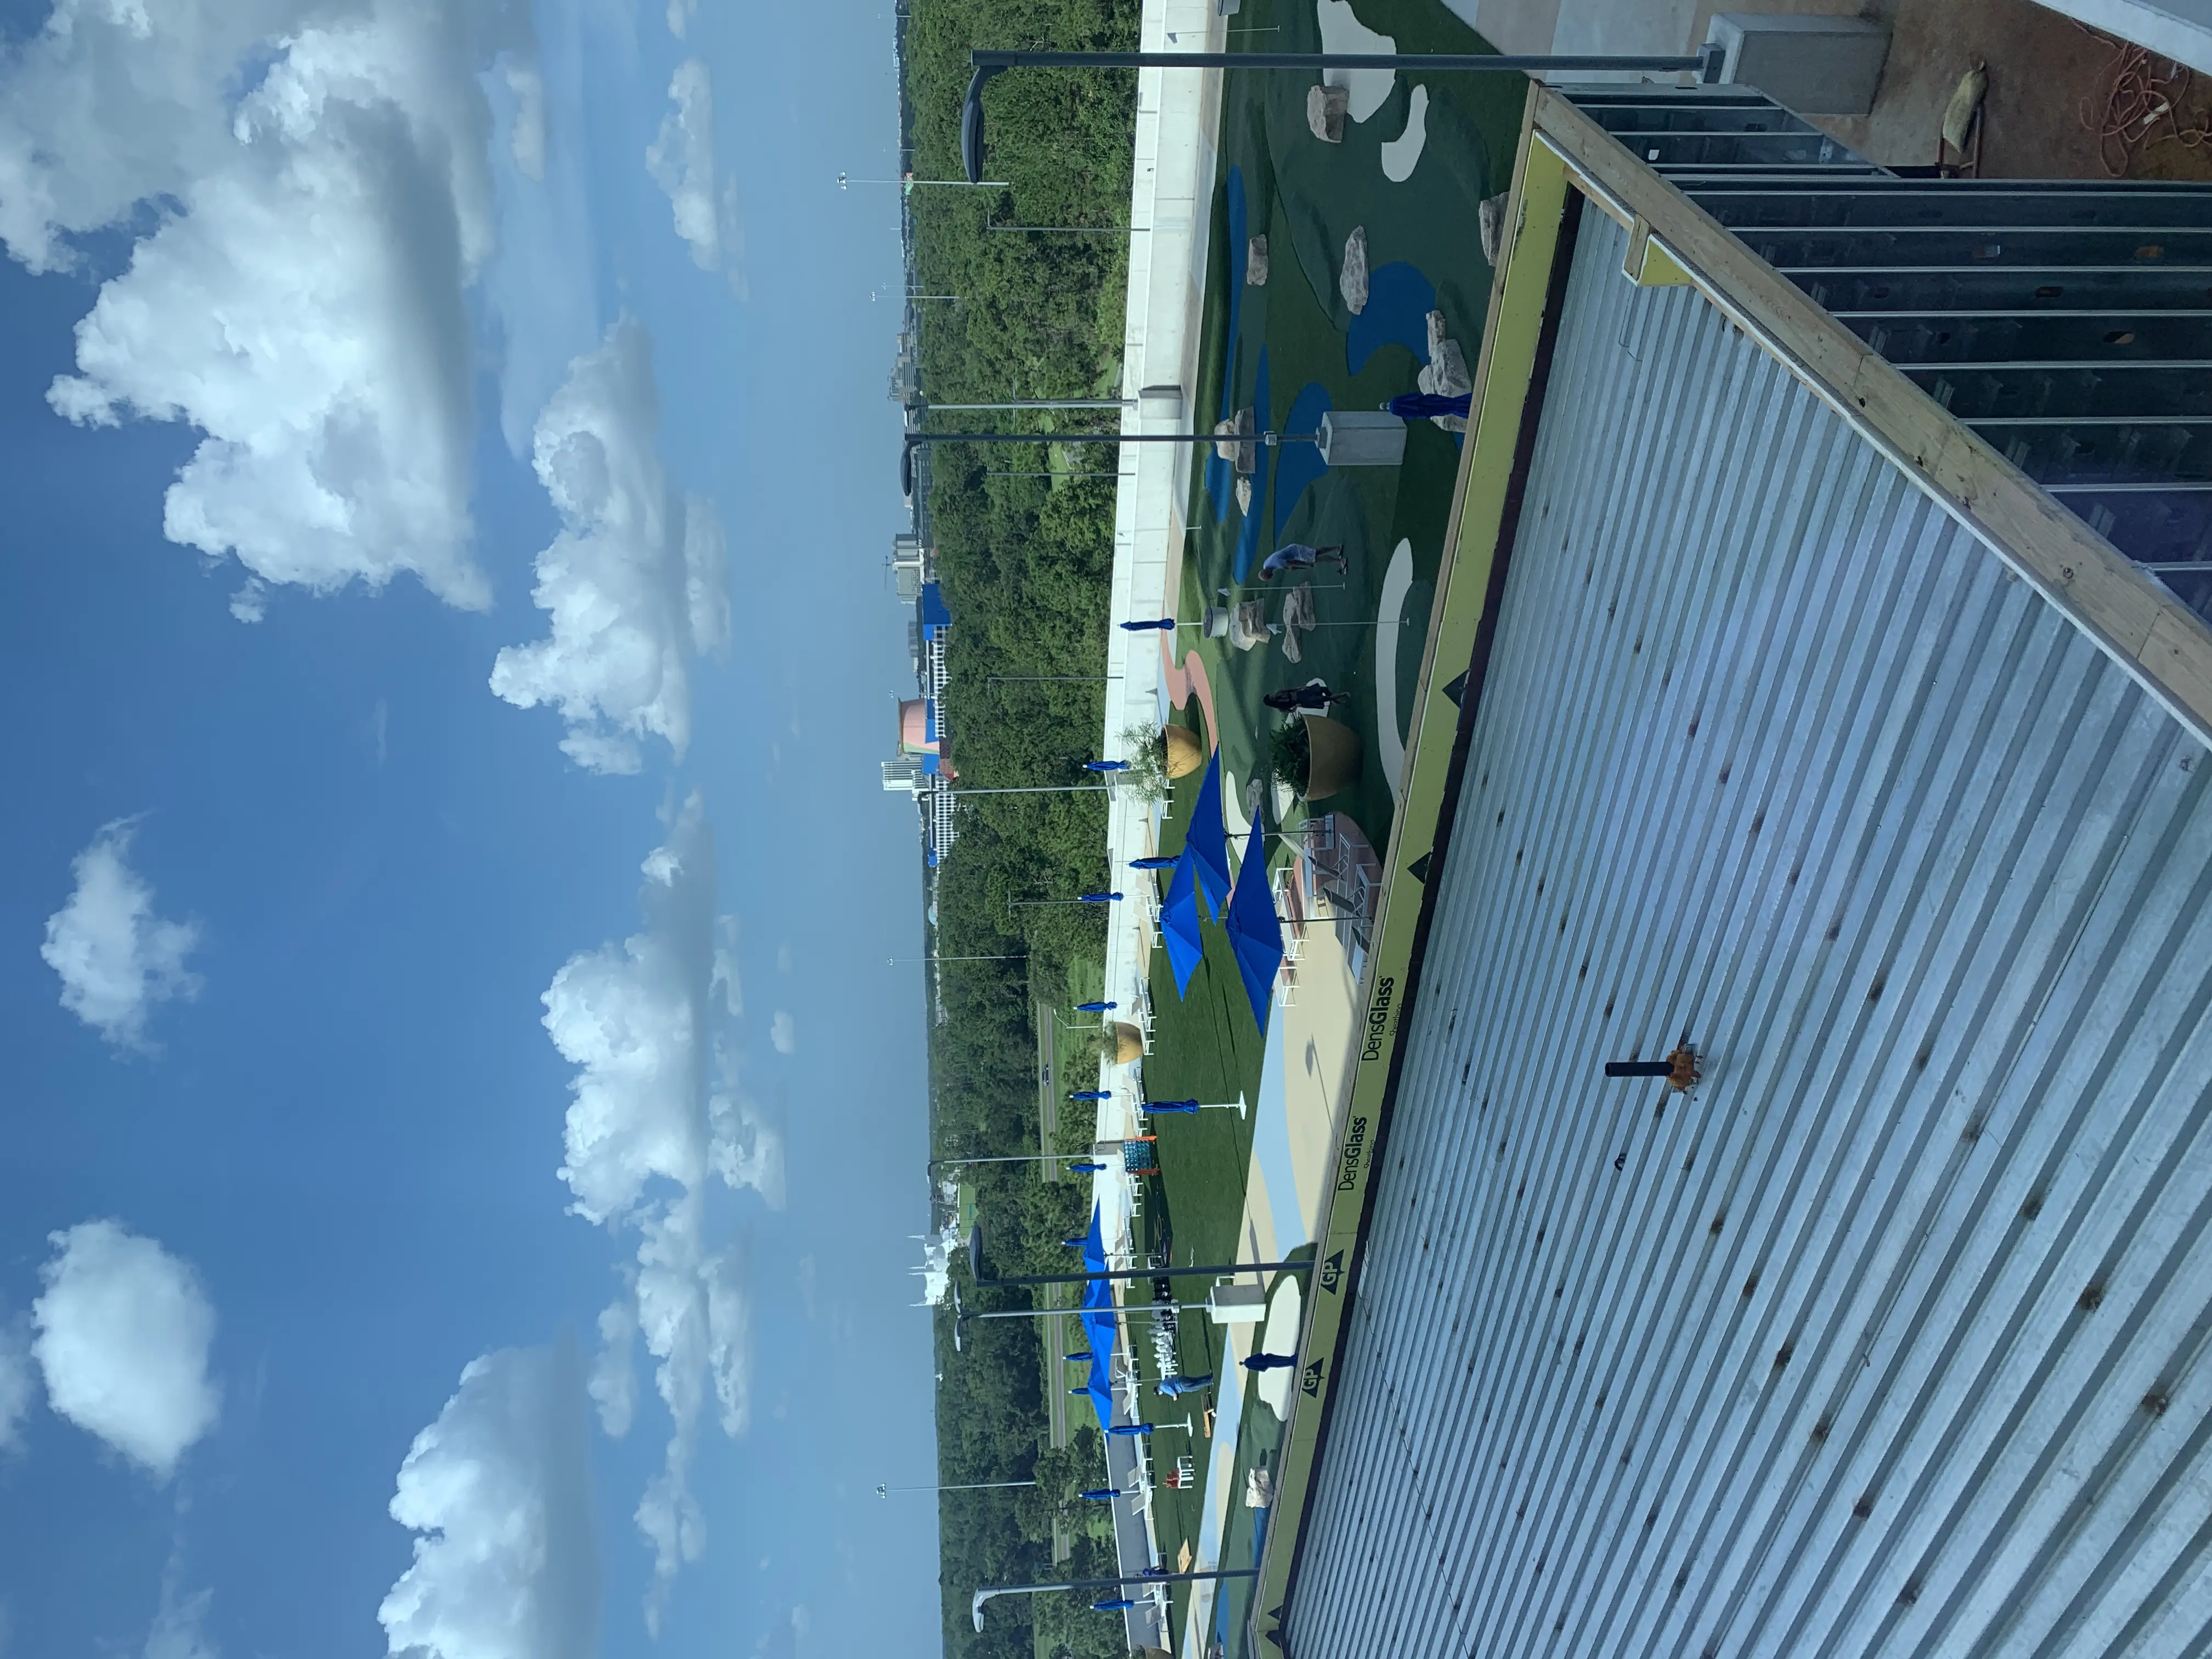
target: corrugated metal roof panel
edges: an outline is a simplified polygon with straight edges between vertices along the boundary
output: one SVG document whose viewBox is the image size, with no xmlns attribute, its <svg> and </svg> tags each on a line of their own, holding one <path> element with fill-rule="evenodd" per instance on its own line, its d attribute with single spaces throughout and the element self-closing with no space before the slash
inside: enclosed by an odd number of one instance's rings
<svg viewBox="0 0 2212 1659">
<path fill-rule="evenodd" d="M 1328 1443 L 1283 1633 L 1291 1656 L 2182 1654 L 2212 1637 L 2212 819 L 2203 750 L 2086 639 L 1695 293 L 1622 281 L 1625 232 L 1585 214 L 1548 398 L 1415 1008 Z M 1707 1055 L 1707 1079 L 1691 1097 L 1600 1077 L 1604 1060 L 1661 1054 L 1686 1035 Z"/>
</svg>

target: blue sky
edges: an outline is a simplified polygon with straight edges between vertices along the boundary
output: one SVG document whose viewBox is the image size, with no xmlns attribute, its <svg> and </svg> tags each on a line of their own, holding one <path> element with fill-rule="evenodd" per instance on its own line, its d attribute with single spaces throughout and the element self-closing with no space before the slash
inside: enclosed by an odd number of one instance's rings
<svg viewBox="0 0 2212 1659">
<path fill-rule="evenodd" d="M 912 1303 L 925 1140 L 919 982 L 920 866 L 912 811 L 876 785 L 906 649 L 882 564 L 900 515 L 887 374 L 896 315 L 867 296 L 898 271 L 893 195 L 833 185 L 896 165 L 889 5 L 407 3 L 407 0 L 10 0 L 0 7 L 0 466 L 7 490 L 0 687 L 19 721 L 0 896 L 0 990 L 15 1066 L 0 1199 L 0 1656 L 91 1653 L 178 1659 L 422 1651 L 452 1659 L 937 1650 L 934 1510 L 872 1486 L 932 1478 L 928 1326 Z"/>
</svg>

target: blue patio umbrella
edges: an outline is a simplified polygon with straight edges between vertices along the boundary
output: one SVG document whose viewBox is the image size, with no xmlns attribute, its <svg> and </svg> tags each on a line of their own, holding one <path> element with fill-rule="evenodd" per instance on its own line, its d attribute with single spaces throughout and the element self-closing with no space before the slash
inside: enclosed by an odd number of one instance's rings
<svg viewBox="0 0 2212 1659">
<path fill-rule="evenodd" d="M 1116 1000 L 1101 1000 L 1079 1003 L 1076 1006 L 1077 1012 L 1100 1012 L 1112 1011 L 1119 1007 Z"/>
<path fill-rule="evenodd" d="M 1136 859 L 1129 861 L 1129 868 L 1142 870 L 1156 870 L 1173 868 L 1177 861 L 1176 858 L 1162 856 Z"/>
<path fill-rule="evenodd" d="M 1188 844 L 1163 901 L 1159 918 L 1160 933 L 1173 971 L 1179 996 L 1185 995 L 1204 954 L 1195 884 L 1197 865 L 1192 848 Z"/>
<path fill-rule="evenodd" d="M 1183 855 L 1194 861 L 1200 891 L 1210 915 L 1217 917 L 1231 895 L 1231 880 L 1225 846 L 1225 830 L 1223 814 L 1220 757 L 1218 750 L 1210 758 L 1191 816 Z"/>
<path fill-rule="evenodd" d="M 1469 394 L 1451 395 L 1416 392 L 1394 397 L 1381 406 L 1386 411 L 1408 420 L 1451 416 L 1468 416 L 1472 398 Z"/>
<path fill-rule="evenodd" d="M 1266 868 L 1266 850 L 1261 823 L 1255 817 L 1229 909 L 1226 927 L 1256 1022 L 1263 1030 L 1267 1028 L 1274 980 L 1284 958 L 1280 922 L 1275 910 Z"/>
<path fill-rule="evenodd" d="M 1146 1102 L 1141 1109 L 1149 1114 L 1174 1114 L 1194 1115 L 1200 1109 L 1200 1103 L 1194 1098 L 1185 1100 Z"/>
</svg>

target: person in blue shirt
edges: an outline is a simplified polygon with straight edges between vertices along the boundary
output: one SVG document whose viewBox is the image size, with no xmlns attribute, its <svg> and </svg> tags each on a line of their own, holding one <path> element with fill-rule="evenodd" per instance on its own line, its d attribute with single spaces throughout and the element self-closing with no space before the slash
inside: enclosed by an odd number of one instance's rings
<svg viewBox="0 0 2212 1659">
<path fill-rule="evenodd" d="M 1310 570 L 1318 560 L 1334 562 L 1340 570 L 1346 569 L 1349 564 L 1340 544 L 1318 547 L 1293 542 L 1279 548 L 1264 561 L 1258 573 L 1261 581 L 1272 581 L 1276 575 L 1284 572 Z"/>
</svg>

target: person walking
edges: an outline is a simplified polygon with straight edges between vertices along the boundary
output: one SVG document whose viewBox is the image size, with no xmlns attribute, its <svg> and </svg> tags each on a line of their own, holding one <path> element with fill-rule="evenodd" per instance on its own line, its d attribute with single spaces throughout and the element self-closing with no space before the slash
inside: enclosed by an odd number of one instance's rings
<svg viewBox="0 0 2212 1659">
<path fill-rule="evenodd" d="M 1261 582 L 1272 581 L 1276 575 L 1284 572 L 1310 570 L 1318 561 L 1332 562 L 1340 572 L 1349 568 L 1342 544 L 1329 544 L 1318 547 L 1293 542 L 1279 548 L 1264 561 L 1258 573 Z"/>
<path fill-rule="evenodd" d="M 1262 700 L 1266 706 L 1279 712 L 1293 713 L 1306 710 L 1326 712 L 1334 703 L 1349 701 L 1349 694 L 1332 691 L 1324 682 L 1317 680 L 1306 685 L 1282 689 L 1265 694 Z"/>
</svg>

